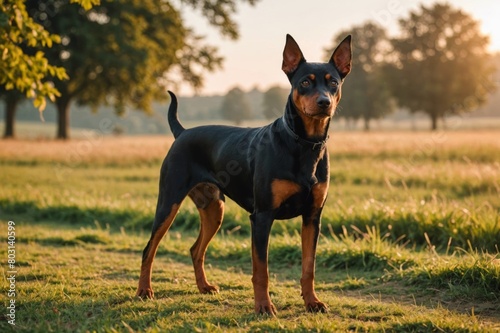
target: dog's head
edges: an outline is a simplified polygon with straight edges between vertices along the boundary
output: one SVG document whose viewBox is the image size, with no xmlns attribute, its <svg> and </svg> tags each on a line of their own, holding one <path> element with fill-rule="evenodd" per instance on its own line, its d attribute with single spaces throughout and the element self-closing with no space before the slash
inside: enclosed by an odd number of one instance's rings
<svg viewBox="0 0 500 333">
<path fill-rule="evenodd" d="M 304 116 L 319 119 L 332 117 L 339 101 L 341 97 L 341 86 L 344 79 L 351 70 L 351 60 L 352 56 L 351 47 L 351 35 L 348 36 L 337 46 L 328 63 L 310 63 L 306 61 L 296 41 L 289 35 L 287 35 L 286 44 L 283 53 L 283 58 L 282 69 L 288 77 L 292 87 L 292 95 L 295 106 Z"/>
</svg>

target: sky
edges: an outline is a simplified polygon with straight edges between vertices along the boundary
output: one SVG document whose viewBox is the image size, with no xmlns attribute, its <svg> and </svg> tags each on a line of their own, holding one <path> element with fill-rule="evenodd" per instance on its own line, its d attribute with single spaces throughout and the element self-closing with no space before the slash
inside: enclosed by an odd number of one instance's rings
<svg viewBox="0 0 500 333">
<path fill-rule="evenodd" d="M 436 0 L 350 0 L 346 1 L 332 0 L 261 0 L 254 6 L 238 3 L 238 11 L 234 18 L 239 27 L 240 37 L 236 42 L 222 37 L 216 29 L 210 26 L 202 16 L 186 7 L 181 10 L 187 25 L 194 29 L 196 33 L 206 36 L 206 41 L 210 44 L 218 47 L 220 55 L 225 58 L 223 69 L 213 73 L 206 73 L 204 87 L 197 92 L 201 95 L 225 94 L 229 89 L 237 86 L 247 91 L 255 87 L 266 89 L 274 85 L 289 86 L 286 75 L 281 71 L 282 55 L 286 33 L 292 35 L 299 45 L 307 61 L 321 61 L 324 56 L 324 48 L 332 46 L 334 36 L 341 31 L 369 20 L 373 21 L 386 28 L 391 36 L 398 35 L 398 18 L 408 17 L 409 11 L 417 9 L 420 4 L 430 5 Z M 481 22 L 481 31 L 490 36 L 490 51 L 500 52 L 500 0 L 454 0 L 449 2 L 455 7 L 462 9 Z M 178 93 L 186 96 L 193 95 L 194 91 L 187 85 L 180 85 Z"/>
</svg>

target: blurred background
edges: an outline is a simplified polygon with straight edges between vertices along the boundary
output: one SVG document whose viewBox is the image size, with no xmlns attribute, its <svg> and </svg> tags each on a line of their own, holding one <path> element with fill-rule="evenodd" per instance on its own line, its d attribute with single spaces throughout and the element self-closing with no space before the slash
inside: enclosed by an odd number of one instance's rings
<svg viewBox="0 0 500 333">
<path fill-rule="evenodd" d="M 261 0 L 153 2 L 81 0 L 75 1 L 12 1 L 26 4 L 23 22 L 9 17 L 9 7 L 5 5 L 2 19 L 9 23 L 2 28 L 11 38 L 4 41 L 3 74 L 0 83 L 0 127 L 5 137 L 58 138 L 82 137 L 82 129 L 105 135 L 163 134 L 169 132 L 165 116 L 168 103 L 165 90 L 170 89 L 180 95 L 179 117 L 188 127 L 210 123 L 223 123 L 257 127 L 281 115 L 290 87 L 281 69 L 282 50 L 287 32 L 296 39 L 308 61 L 325 61 L 338 43 L 347 34 L 353 34 L 353 70 L 343 86 L 343 98 L 333 122 L 332 130 L 403 130 L 500 128 L 500 93 L 496 88 L 500 80 L 500 24 L 495 16 L 500 10 L 500 3 L 490 0 L 453 2 L 380 0 L 341 3 L 321 0 L 307 2 L 307 8 L 298 0 L 283 2 Z M 41 29 L 34 37 L 28 33 Z M 24 57 L 15 57 L 17 51 Z"/>
</svg>

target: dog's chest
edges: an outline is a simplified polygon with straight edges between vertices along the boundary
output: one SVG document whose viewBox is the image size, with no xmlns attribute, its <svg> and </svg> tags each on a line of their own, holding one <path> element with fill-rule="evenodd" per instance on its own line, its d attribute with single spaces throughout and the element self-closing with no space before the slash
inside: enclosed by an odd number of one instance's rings
<svg viewBox="0 0 500 333">
<path fill-rule="evenodd" d="M 310 188 L 300 188 L 297 192 L 293 193 L 289 193 L 289 196 L 283 199 L 279 204 L 280 205 L 275 206 L 276 214 L 276 219 L 287 219 L 295 217 L 303 214 L 305 209 L 306 208 L 311 206 L 312 198 L 312 192 Z"/>
<path fill-rule="evenodd" d="M 323 206 L 328 188 L 328 163 L 321 154 L 319 159 L 318 156 L 305 158 L 294 159 L 293 163 L 287 165 L 286 172 L 283 172 L 284 178 L 275 178 L 271 183 L 272 205 L 276 212 L 277 219 L 286 219 L 295 217 L 303 214 L 313 206 L 319 207 Z"/>
<path fill-rule="evenodd" d="M 289 219 L 303 214 L 305 210 L 310 208 L 316 201 L 317 191 L 315 191 L 319 184 L 315 176 L 311 177 L 298 178 L 293 181 L 281 179 L 274 179 L 271 184 L 272 206 L 276 213 L 276 219 Z"/>
</svg>

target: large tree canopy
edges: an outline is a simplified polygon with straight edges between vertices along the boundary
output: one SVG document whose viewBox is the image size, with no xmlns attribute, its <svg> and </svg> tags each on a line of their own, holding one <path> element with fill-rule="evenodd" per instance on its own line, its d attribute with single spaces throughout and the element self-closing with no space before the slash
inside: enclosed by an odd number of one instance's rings
<svg viewBox="0 0 500 333">
<path fill-rule="evenodd" d="M 408 108 L 412 112 L 426 112 L 432 120 L 432 129 L 437 129 L 437 120 L 448 114 L 457 114 L 470 111 L 486 101 L 488 95 L 494 88 L 492 77 L 494 70 L 490 56 L 487 52 L 488 37 L 480 33 L 479 23 L 466 13 L 461 10 L 453 8 L 450 4 L 435 4 L 427 7 L 423 5 L 417 10 L 410 13 L 409 17 L 400 20 L 401 36 L 392 40 L 394 51 L 393 65 L 389 69 L 392 90 L 400 106 Z"/>
<path fill-rule="evenodd" d="M 28 14 L 24 0 L 5 0 L 0 2 L 0 86 L 4 87 L 5 94 L 12 90 L 16 90 L 33 99 L 35 106 L 43 110 L 46 102 L 45 97 L 54 101 L 59 92 L 45 79 L 50 76 L 60 79 L 68 78 L 63 68 L 55 66 L 49 62 L 42 51 L 32 52 L 26 52 L 27 48 L 51 47 L 55 43 L 60 43 L 60 37 L 45 30 L 43 26 L 37 23 Z M 84 8 L 89 9 L 93 4 L 97 4 L 99 0 L 71 0 L 72 2 L 81 4 Z M 7 96 L 11 100 L 14 96 Z"/>
<path fill-rule="evenodd" d="M 0 2 L 0 85 L 4 89 L 0 92 L 9 104 L 6 120 L 6 135 L 13 135 L 14 106 L 21 97 L 14 90 L 20 91 L 30 98 L 34 98 L 35 106 L 43 110 L 46 98 L 56 102 L 59 119 L 57 137 L 68 138 L 69 106 L 73 100 L 95 107 L 100 104 L 114 105 L 118 112 L 123 112 L 126 105 L 141 109 L 148 110 L 153 100 L 163 98 L 166 84 L 181 80 L 190 83 L 195 89 L 202 86 L 204 72 L 215 70 L 221 66 L 222 60 L 213 46 L 208 45 L 185 24 L 178 10 L 169 1 L 107 0 L 55 0 L 39 1 L 8 0 Z M 179 4 L 198 10 L 224 35 L 232 39 L 238 38 L 237 23 L 231 18 L 236 11 L 238 0 L 180 0 Z M 253 5 L 259 0 L 239 0 Z"/>
<path fill-rule="evenodd" d="M 100 4 L 87 11 L 67 0 L 52 0 L 46 1 L 28 0 L 26 4 L 29 14 L 51 34 L 60 36 L 62 42 L 44 50 L 51 64 L 65 68 L 69 80 L 54 80 L 55 86 L 61 95 L 56 101 L 59 119 L 57 138 L 68 138 L 69 106 L 72 101 L 93 106 L 104 104 L 113 105 L 118 112 L 123 112 L 127 105 L 149 111 L 152 101 L 166 97 L 165 86 L 172 81 L 172 77 L 178 76 L 196 88 L 202 86 L 204 72 L 214 70 L 220 67 L 222 60 L 215 47 L 205 44 L 203 39 L 186 26 L 179 11 L 169 1 L 139 0 L 101 0 Z M 235 39 L 238 35 L 236 25 L 229 16 L 235 11 L 235 0 L 197 1 L 187 0 L 182 2 L 202 11 L 213 25 L 219 28 L 221 33 Z M 256 0 L 245 0 L 253 5 Z"/>
</svg>

